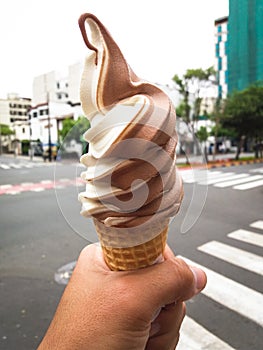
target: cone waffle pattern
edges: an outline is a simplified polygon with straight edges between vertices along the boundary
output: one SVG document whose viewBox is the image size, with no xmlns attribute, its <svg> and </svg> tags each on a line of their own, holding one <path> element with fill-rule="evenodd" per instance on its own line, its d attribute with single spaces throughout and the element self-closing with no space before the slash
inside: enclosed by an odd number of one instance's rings
<svg viewBox="0 0 263 350">
<path fill-rule="evenodd" d="M 118 248 L 110 246 L 105 246 L 103 243 L 103 239 L 100 239 L 105 261 L 111 270 L 125 271 L 126 270 L 133 270 L 145 267 L 154 264 L 163 253 L 165 246 L 167 238 L 168 226 L 166 226 L 161 233 L 149 241 L 139 245 L 131 247 Z M 97 231 L 99 238 L 105 234 L 102 232 Z M 99 228 L 96 226 L 97 229 Z"/>
</svg>

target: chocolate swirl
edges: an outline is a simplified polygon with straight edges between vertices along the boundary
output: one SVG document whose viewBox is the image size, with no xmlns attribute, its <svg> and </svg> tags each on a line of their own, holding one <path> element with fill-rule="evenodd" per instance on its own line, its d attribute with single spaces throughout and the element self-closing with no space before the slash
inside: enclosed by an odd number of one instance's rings
<svg viewBox="0 0 263 350">
<path fill-rule="evenodd" d="M 119 48 L 104 25 L 93 14 L 83 14 L 78 21 L 84 41 L 91 52 L 86 60 L 81 83 L 80 96 L 83 110 L 91 124 L 91 128 L 83 135 L 89 143 L 89 153 L 82 156 L 80 161 L 87 167 L 87 171 L 82 174 L 82 178 L 87 182 L 85 192 L 80 193 L 79 198 L 82 203 L 82 215 L 95 218 L 107 226 L 122 227 L 134 227 L 151 220 L 165 219 L 174 216 L 179 209 L 183 195 L 182 182 L 175 165 L 177 137 L 175 128 L 176 122 L 176 115 L 170 99 L 162 90 L 153 84 L 139 79 L 126 62 Z M 90 29 L 90 39 L 86 29 L 86 23 Z"/>
</svg>

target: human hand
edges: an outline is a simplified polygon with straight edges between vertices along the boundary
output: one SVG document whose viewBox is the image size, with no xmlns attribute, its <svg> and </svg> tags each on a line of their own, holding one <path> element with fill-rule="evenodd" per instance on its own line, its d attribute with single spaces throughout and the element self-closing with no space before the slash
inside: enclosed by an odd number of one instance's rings
<svg viewBox="0 0 263 350">
<path fill-rule="evenodd" d="M 164 254 L 165 262 L 135 271 L 116 272 L 109 269 L 104 261 L 102 251 L 99 245 L 93 243 L 82 250 L 69 283 L 65 290 L 50 326 L 38 349 L 43 350 L 51 349 L 76 350 L 168 350 L 175 349 L 179 339 L 179 330 L 185 314 L 185 306 L 184 302 L 200 292 L 205 287 L 206 277 L 203 271 L 197 268 L 191 268 L 183 261 L 175 257 L 167 245 Z"/>
</svg>

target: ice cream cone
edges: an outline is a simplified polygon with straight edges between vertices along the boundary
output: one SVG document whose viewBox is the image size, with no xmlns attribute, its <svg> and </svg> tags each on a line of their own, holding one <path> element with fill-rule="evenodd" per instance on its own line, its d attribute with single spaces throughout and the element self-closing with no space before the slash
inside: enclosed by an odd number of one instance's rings
<svg viewBox="0 0 263 350">
<path fill-rule="evenodd" d="M 111 270 L 121 271 L 138 269 L 152 265 L 162 259 L 163 252 L 166 244 L 168 232 L 168 225 L 166 219 L 166 226 L 160 227 L 161 223 L 155 223 L 153 227 L 148 227 L 148 231 L 143 230 L 143 237 L 154 237 L 140 244 L 131 246 L 131 243 L 126 240 L 125 232 L 124 231 L 124 236 L 120 234 L 120 229 L 112 227 L 107 227 L 102 223 L 95 219 L 94 222 L 103 252 L 105 261 Z M 158 234 L 155 233 L 159 230 Z"/>
<path fill-rule="evenodd" d="M 161 261 L 166 242 L 169 221 L 179 210 L 182 198 L 182 180 L 176 169 L 176 147 L 177 143 L 176 122 L 176 114 L 172 102 L 167 94 L 155 84 L 152 84 L 137 76 L 126 61 L 120 49 L 103 24 L 91 13 L 82 14 L 79 20 L 80 29 L 85 43 L 89 51 L 85 64 L 80 89 L 80 98 L 83 112 L 89 120 L 91 127 L 84 133 L 84 139 L 89 143 L 89 152 L 81 157 L 81 162 L 88 168 L 81 176 L 86 182 L 85 191 L 79 194 L 79 199 L 82 203 L 81 215 L 93 218 L 107 265 L 113 270 L 134 270 L 148 266 Z M 86 31 L 88 24 L 90 31 Z"/>
</svg>

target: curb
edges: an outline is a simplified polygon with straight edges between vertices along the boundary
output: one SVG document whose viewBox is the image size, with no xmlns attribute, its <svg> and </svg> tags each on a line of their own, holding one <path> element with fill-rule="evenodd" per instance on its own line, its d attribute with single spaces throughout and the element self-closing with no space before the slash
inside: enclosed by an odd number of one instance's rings
<svg viewBox="0 0 263 350">
<path fill-rule="evenodd" d="M 207 164 L 207 168 L 212 169 L 210 168 L 226 167 L 235 166 L 251 164 L 255 164 L 262 163 L 263 161 L 262 157 L 261 159 L 247 160 L 230 160 L 221 162 L 214 164 Z"/>
<path fill-rule="evenodd" d="M 219 161 L 215 163 L 207 163 L 206 165 L 197 163 L 192 165 L 186 166 L 180 166 L 180 164 L 176 165 L 179 170 L 187 170 L 192 168 L 197 169 L 211 169 L 223 167 L 227 167 L 244 165 L 251 164 L 256 164 L 263 163 L 263 158 L 259 158 L 261 159 L 247 160 L 239 160 L 241 161 L 231 160 Z"/>
</svg>

